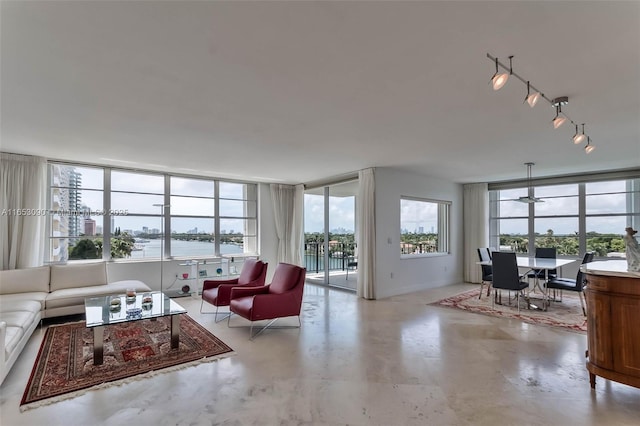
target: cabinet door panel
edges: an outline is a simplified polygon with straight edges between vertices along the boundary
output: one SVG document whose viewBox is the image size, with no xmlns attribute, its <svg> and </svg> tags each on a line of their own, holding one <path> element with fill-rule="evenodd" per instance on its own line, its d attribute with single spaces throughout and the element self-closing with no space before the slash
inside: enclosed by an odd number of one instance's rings
<svg viewBox="0 0 640 426">
<path fill-rule="evenodd" d="M 640 325 L 639 321 L 640 305 L 640 298 L 626 297 L 612 297 L 611 316 L 612 314 L 612 332 L 614 363 L 615 370 L 621 373 L 633 376 L 640 377 Z"/>
<path fill-rule="evenodd" d="M 610 331 L 611 327 L 610 304 L 610 297 L 592 290 L 586 289 L 587 313 L 588 345 L 590 362 L 602 368 L 609 369 L 613 369 L 613 363 L 611 351 L 612 340 Z"/>
</svg>

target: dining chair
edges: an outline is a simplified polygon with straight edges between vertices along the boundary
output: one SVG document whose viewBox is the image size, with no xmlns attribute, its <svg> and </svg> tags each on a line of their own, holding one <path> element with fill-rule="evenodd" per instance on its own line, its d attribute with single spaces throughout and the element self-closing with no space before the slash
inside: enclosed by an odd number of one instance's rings
<svg viewBox="0 0 640 426">
<path fill-rule="evenodd" d="M 586 317 L 586 311 L 583 292 L 585 281 L 584 275 L 579 266 L 576 279 L 554 277 L 546 282 L 547 292 L 551 289 L 560 290 L 561 302 L 562 300 L 562 290 L 578 292 L 583 313 Z M 581 265 L 592 262 L 594 257 L 594 252 L 586 252 L 583 258 Z"/>
<path fill-rule="evenodd" d="M 554 269 L 549 270 L 541 269 L 532 269 L 527 275 L 527 279 L 535 279 L 534 291 L 536 287 L 541 288 L 539 284 L 540 280 L 544 281 L 553 278 L 557 277 L 557 271 Z M 552 247 L 537 247 L 535 251 L 535 258 L 556 259 L 556 248 Z"/>
<path fill-rule="evenodd" d="M 522 277 L 519 274 L 516 255 L 515 252 L 494 252 L 492 255 L 492 286 L 494 290 L 494 296 L 492 306 L 494 305 L 498 296 L 498 292 L 502 290 L 509 290 L 509 305 L 511 302 L 511 291 L 515 291 L 518 311 L 520 311 L 520 298 L 523 297 L 527 302 L 528 309 L 529 305 L 527 298 L 523 295 L 523 290 L 529 287 L 527 282 L 522 281 Z"/>
<path fill-rule="evenodd" d="M 479 296 L 480 300 L 483 293 L 483 288 L 486 283 L 487 287 L 487 296 L 489 296 L 491 287 L 492 279 L 492 265 L 481 265 L 482 273 L 482 278 L 480 291 Z M 487 248 L 478 248 L 477 250 L 479 258 L 481 262 L 487 261 L 491 261 L 491 251 Z"/>
</svg>

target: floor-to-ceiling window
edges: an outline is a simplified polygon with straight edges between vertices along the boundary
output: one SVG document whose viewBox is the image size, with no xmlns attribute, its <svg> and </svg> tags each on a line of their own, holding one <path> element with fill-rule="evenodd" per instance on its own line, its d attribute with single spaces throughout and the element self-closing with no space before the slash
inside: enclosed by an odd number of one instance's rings
<svg viewBox="0 0 640 426">
<path fill-rule="evenodd" d="M 357 180 L 308 189 L 305 193 L 304 208 L 305 238 L 304 257 L 308 280 L 313 282 L 355 290 L 357 279 L 357 259 L 355 211 L 355 197 L 357 190 Z"/>
<path fill-rule="evenodd" d="M 49 165 L 49 192 L 48 255 L 45 261 L 52 262 L 85 259 L 136 259 L 159 258 L 164 247 L 163 256 L 185 259 L 237 254 L 256 254 L 258 234 L 257 223 L 257 185 L 252 183 L 234 182 L 202 177 L 182 176 L 156 172 L 52 162 Z"/>
<path fill-rule="evenodd" d="M 625 227 L 630 226 L 636 229 L 640 226 L 640 171 L 540 180 L 532 185 L 533 195 L 541 202 L 521 203 L 518 198 L 528 194 L 526 183 L 521 183 L 521 187 L 506 183 L 490 185 L 490 245 L 505 250 L 511 250 L 521 253 L 533 252 L 536 247 L 555 247 L 559 256 L 580 257 L 586 251 L 594 251 L 597 257 L 624 257 L 623 235 Z"/>
</svg>

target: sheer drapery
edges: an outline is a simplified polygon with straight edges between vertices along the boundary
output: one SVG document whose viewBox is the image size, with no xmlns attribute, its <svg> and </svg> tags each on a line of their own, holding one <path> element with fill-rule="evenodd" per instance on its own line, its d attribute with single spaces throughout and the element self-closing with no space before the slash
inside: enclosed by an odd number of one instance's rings
<svg viewBox="0 0 640 426">
<path fill-rule="evenodd" d="M 464 185 L 463 206 L 464 226 L 464 278 L 464 282 L 480 283 L 482 279 L 481 267 L 475 263 L 479 261 L 477 252 L 477 248 L 488 246 L 489 236 L 489 200 L 488 185 L 484 183 Z"/>
<path fill-rule="evenodd" d="M 375 286 L 376 282 L 375 275 L 376 245 L 375 214 L 375 176 L 374 169 L 371 168 L 359 171 L 359 185 L 356 208 L 358 232 L 357 238 L 358 256 L 358 268 L 357 291 L 357 296 L 367 299 L 375 299 Z"/>
<path fill-rule="evenodd" d="M 275 221 L 276 234 L 278 239 L 278 262 L 284 262 L 302 266 L 303 228 L 304 185 L 299 185 L 295 186 L 289 185 L 271 184 L 270 188 Z"/>
<path fill-rule="evenodd" d="M 3 212 L 0 216 L 0 269 L 13 269 L 33 267 L 42 265 L 44 256 L 44 245 L 46 218 L 47 164 L 44 158 L 13 154 L 1 153 L 0 164 L 0 208 Z"/>
</svg>

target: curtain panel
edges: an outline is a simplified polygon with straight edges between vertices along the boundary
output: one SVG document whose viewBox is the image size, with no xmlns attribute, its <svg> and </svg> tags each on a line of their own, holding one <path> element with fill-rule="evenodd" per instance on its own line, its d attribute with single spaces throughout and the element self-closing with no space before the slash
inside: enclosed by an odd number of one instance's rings
<svg viewBox="0 0 640 426">
<path fill-rule="evenodd" d="M 358 256 L 358 266 L 357 295 L 365 299 L 376 299 L 375 292 L 376 279 L 375 275 L 376 253 L 375 205 L 375 177 L 374 168 L 359 171 L 359 185 L 356 208 L 358 232 L 357 238 Z"/>
<path fill-rule="evenodd" d="M 278 239 L 278 248 L 277 261 L 302 266 L 303 226 L 304 186 L 300 185 L 295 186 L 278 184 L 271 184 L 270 188 L 275 221 L 276 234 Z"/>
<path fill-rule="evenodd" d="M 489 195 L 487 183 L 477 183 L 464 185 L 463 196 L 463 213 L 464 221 L 463 225 L 464 239 L 464 282 L 479 283 L 482 281 L 481 266 L 476 264 L 479 260 L 477 248 L 484 247 L 488 247 L 489 237 Z"/>
<path fill-rule="evenodd" d="M 43 264 L 47 208 L 46 203 L 47 181 L 47 164 L 45 158 L 5 153 L 1 153 L 0 164 L 0 207 L 2 211 L 0 215 L 0 270 L 15 269 L 39 266 Z"/>
</svg>

